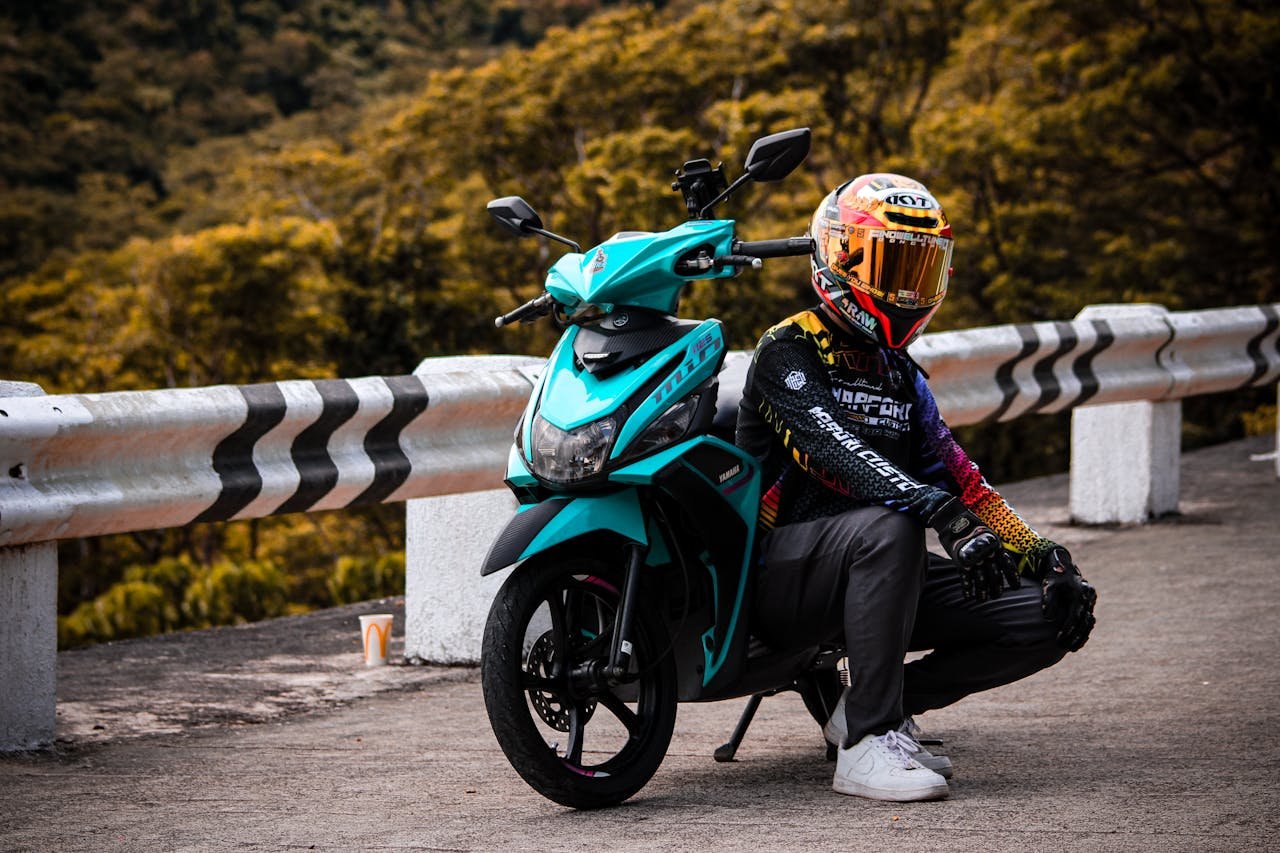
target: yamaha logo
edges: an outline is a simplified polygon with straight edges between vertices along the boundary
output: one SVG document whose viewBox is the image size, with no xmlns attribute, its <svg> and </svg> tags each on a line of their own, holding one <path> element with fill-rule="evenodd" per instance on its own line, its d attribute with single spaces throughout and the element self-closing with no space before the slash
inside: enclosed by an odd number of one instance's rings
<svg viewBox="0 0 1280 853">
<path fill-rule="evenodd" d="M 613 318 L 613 326 L 615 329 L 625 327 L 629 322 L 629 315 L 626 313 L 618 313 Z"/>
</svg>

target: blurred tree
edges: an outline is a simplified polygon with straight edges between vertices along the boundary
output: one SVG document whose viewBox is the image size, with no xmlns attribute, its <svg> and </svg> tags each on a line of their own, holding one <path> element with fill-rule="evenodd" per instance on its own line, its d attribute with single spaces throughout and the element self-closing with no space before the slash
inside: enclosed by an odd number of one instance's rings
<svg viewBox="0 0 1280 853">
<path fill-rule="evenodd" d="M 535 294 L 559 247 L 498 232 L 482 209 L 492 196 L 523 194 L 552 228 L 589 246 L 620 230 L 668 228 L 684 216 L 669 176 L 687 158 L 723 159 L 732 174 L 758 134 L 804 124 L 815 129 L 812 156 L 786 183 L 748 189 L 719 212 L 743 218 L 741 235 L 753 239 L 802 233 L 816 204 L 835 184 L 865 171 L 899 171 L 922 178 L 943 199 L 958 237 L 952 292 L 932 329 L 1068 318 L 1089 302 L 1154 300 L 1176 309 L 1277 301 L 1275 246 L 1280 238 L 1279 12 L 1258 0 L 980 0 L 673 2 L 410 0 L 109 0 L 91 7 L 57 0 L 0 14 L 0 361 L 8 378 L 37 380 L 50 392 L 409 371 L 423 356 L 498 351 L 545 353 L 555 336 L 549 325 L 495 331 L 490 318 Z M 65 546 L 64 602 L 100 596 L 132 566 L 181 553 L 203 570 L 222 558 L 287 566 L 292 601 L 327 604 L 340 556 L 354 578 L 360 561 L 402 547 L 402 520 L 381 509 L 120 537 Z M 724 318 L 734 347 L 750 347 L 766 326 L 810 301 L 807 263 L 796 258 L 729 281 L 691 286 L 683 313 Z M 1000 480 L 1060 469 L 1065 463 L 1064 415 L 963 434 L 988 475 Z M 1224 438 L 1242 423 L 1187 405 L 1188 438 Z M 1229 405 L 1249 411 L 1266 401 L 1248 394 Z"/>
<path fill-rule="evenodd" d="M 176 189 L 165 180 L 166 160 L 181 149 L 210 137 L 245 133 L 309 109 L 338 114 L 379 96 L 415 89 L 428 69 L 478 62 L 506 43 L 533 44 L 553 24 L 576 21 L 610 3 L 603 0 L 493 4 L 467 0 L 167 0 L 103 0 L 90 4 L 56 0 L 0 6 L 0 191 L 0 277 L 29 272 L 59 250 L 115 247 L 132 235 L 159 235 L 165 224 L 158 206 Z M 101 217 L 97 198 L 80 190 L 83 176 L 97 173 L 133 200 L 116 218 Z"/>
<path fill-rule="evenodd" d="M 234 562 L 223 560 L 202 569 L 187 587 L 182 600 L 182 612 L 187 625 L 198 628 L 255 621 L 284 614 L 287 604 L 288 582 L 284 573 L 268 561 L 250 561 Z"/>
<path fill-rule="evenodd" d="M 326 583 L 327 589 L 334 604 L 344 604 L 395 595 L 403 595 L 405 586 L 405 556 L 403 551 L 372 556 L 345 556 L 338 559 L 336 566 Z"/>
<path fill-rule="evenodd" d="M 68 616 L 58 620 L 59 647 L 66 648 L 92 643 L 145 636 L 175 629 L 180 623 L 178 608 L 160 586 L 145 581 L 131 580 L 116 584 L 92 601 L 81 604 Z"/>
<path fill-rule="evenodd" d="M 15 358 L 47 383 L 62 389 L 105 390 L 161 384 L 171 386 L 264 381 L 277 376 L 319 376 L 332 374 L 332 364 L 325 360 L 323 343 L 342 330 L 335 308 L 342 285 L 327 274 L 324 263 L 335 249 L 336 234 L 324 224 L 288 218 L 214 227 L 194 234 L 153 241 L 138 239 L 111 253 L 83 253 L 56 278 L 29 277 L 6 291 L 4 305 L 20 323 L 21 336 L 12 342 Z"/>
</svg>

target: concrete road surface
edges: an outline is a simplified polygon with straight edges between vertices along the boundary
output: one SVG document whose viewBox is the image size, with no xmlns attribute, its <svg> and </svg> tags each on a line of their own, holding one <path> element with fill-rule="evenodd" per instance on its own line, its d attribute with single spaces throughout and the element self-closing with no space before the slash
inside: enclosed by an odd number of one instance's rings
<svg viewBox="0 0 1280 853">
<path fill-rule="evenodd" d="M 1280 844 L 1280 494 L 1271 465 L 1249 460 L 1269 446 L 1252 439 L 1184 456 L 1182 517 L 1141 528 L 1083 529 L 1067 526 L 1064 476 L 1011 485 L 1001 490 L 1043 533 L 1068 545 L 1100 592 L 1099 626 L 1088 646 L 1052 670 L 922 717 L 927 732 L 943 737 L 957 770 L 949 800 L 919 804 L 883 804 L 834 794 L 819 733 L 794 694 L 766 700 L 735 764 L 717 765 L 710 754 L 729 734 L 742 702 L 681 707 L 671 751 L 653 781 L 630 802 L 613 810 L 579 814 L 540 798 L 515 775 L 496 746 L 485 717 L 475 669 L 399 666 L 367 671 L 360 666 L 354 614 L 400 607 L 395 599 L 254 625 L 114 644 L 60 655 L 60 742 L 47 753 L 0 758 L 0 848 L 25 850 L 424 849 L 632 849 L 1207 850 L 1275 850 Z"/>
</svg>

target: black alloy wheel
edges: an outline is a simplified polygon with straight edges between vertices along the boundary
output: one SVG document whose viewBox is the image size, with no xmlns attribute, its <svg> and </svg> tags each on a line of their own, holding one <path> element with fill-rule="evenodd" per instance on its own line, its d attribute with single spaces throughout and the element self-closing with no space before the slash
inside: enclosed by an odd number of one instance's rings
<svg viewBox="0 0 1280 853">
<path fill-rule="evenodd" d="M 664 757 L 672 735 L 676 713 L 676 670 L 662 622 L 640 596 L 630 637 L 634 648 L 626 677 L 611 688 L 600 674 L 608 664 L 623 578 L 622 567 L 584 558 L 521 566 L 504 582 L 491 607 L 482 645 L 482 685 L 487 711 L 497 740 L 515 770 L 535 790 L 557 803 L 583 810 L 617 805 L 639 791 L 652 777 Z"/>
</svg>

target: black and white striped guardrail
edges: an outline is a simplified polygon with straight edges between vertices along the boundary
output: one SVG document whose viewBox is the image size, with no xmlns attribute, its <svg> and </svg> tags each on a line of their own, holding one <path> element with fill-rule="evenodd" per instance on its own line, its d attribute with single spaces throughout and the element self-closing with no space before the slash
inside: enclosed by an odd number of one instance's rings
<svg viewBox="0 0 1280 853">
<path fill-rule="evenodd" d="M 292 512 L 329 509 L 500 486 L 513 425 L 525 405 L 532 384 L 516 367 L 540 360 L 493 357 L 432 360 L 416 375 L 338 380 L 291 381 L 254 385 L 0 399 L 0 546 Z"/>
<path fill-rule="evenodd" d="M 525 404 L 540 359 L 490 356 L 426 360 L 414 375 L 96 394 L 0 398 L 0 547 L 66 538 L 325 509 L 499 487 L 514 424 Z M 925 335 L 912 348 L 912 355 L 927 369 L 942 412 L 953 426 L 1014 418 L 1086 404 L 1173 399 L 1280 380 L 1280 305 L 1126 316 L 1110 307 L 1087 308 L 1076 320 L 981 328 Z"/>
<path fill-rule="evenodd" d="M 1280 379 L 1280 304 L 1190 312 L 1164 312 L 1151 306 L 1096 306 L 1085 309 L 1074 321 L 1010 325 L 924 335 L 911 349 L 912 355 L 929 371 L 941 412 L 952 425 L 1011 420 L 1028 414 L 1049 413 L 1082 405 L 1142 400 L 1160 401 L 1272 383 Z"/>
</svg>

